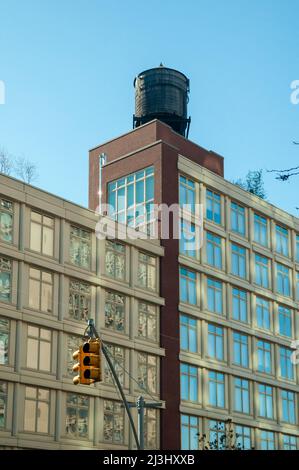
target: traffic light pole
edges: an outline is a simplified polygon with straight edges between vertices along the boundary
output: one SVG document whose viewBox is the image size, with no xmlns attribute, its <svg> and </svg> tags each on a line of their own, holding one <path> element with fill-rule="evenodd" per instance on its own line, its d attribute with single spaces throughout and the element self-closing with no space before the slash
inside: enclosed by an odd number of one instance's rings
<svg viewBox="0 0 299 470">
<path fill-rule="evenodd" d="M 140 446 L 140 449 L 143 450 L 145 446 L 144 439 L 144 412 L 145 408 L 158 408 L 162 407 L 162 403 L 158 402 L 145 402 L 145 400 L 143 396 L 139 396 L 136 402 L 136 406 L 135 404 L 131 404 L 128 406 L 132 407 L 136 407 L 138 412 L 138 430 Z"/>
<path fill-rule="evenodd" d="M 133 433 L 137 448 L 139 450 L 143 448 L 140 444 L 132 416 L 130 410 L 129 405 L 125 397 L 123 390 L 116 373 L 112 362 L 107 351 L 106 347 L 101 343 L 101 348 L 105 358 L 109 366 L 116 383 L 117 387 L 119 391 L 124 405 L 128 416 L 129 420 Z M 87 330 L 85 331 L 89 330 L 90 337 L 94 337 L 100 339 L 98 334 L 95 328 L 93 320 L 89 318 Z M 142 440 L 143 438 L 143 432 L 142 434 Z"/>
</svg>

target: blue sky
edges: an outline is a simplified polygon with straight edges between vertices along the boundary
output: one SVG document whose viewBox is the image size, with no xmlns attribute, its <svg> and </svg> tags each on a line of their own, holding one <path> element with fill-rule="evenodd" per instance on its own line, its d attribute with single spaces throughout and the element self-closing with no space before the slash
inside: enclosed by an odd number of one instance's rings
<svg viewBox="0 0 299 470">
<path fill-rule="evenodd" d="M 0 106 L 0 144 L 13 154 L 27 157 L 38 165 L 39 175 L 37 186 L 83 205 L 88 205 L 88 150 L 98 144 L 131 130 L 134 107 L 133 77 L 143 70 L 163 64 L 180 70 L 190 78 L 190 96 L 189 113 L 192 118 L 189 138 L 201 145 L 225 156 L 225 175 L 228 180 L 245 176 L 249 169 L 291 167 L 299 165 L 299 147 L 292 144 L 292 140 L 299 140 L 299 106 L 290 103 L 291 82 L 299 78 L 299 2 L 294 0 L 152 0 L 148 3 L 129 0 L 0 0 L 0 78 L 6 85 L 6 104 Z M 269 173 L 265 178 L 266 188 L 270 202 L 296 215 L 299 204 L 298 191 L 299 176 L 288 183 L 280 183 Z"/>
</svg>

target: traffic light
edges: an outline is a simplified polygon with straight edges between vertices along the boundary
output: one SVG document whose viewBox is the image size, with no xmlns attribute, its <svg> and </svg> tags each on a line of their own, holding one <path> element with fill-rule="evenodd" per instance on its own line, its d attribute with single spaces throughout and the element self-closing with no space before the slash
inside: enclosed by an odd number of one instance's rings
<svg viewBox="0 0 299 470">
<path fill-rule="evenodd" d="M 78 361 L 73 367 L 73 372 L 78 372 L 77 376 L 73 378 L 73 382 L 75 385 L 80 384 L 86 384 L 88 385 L 102 380 L 101 355 L 101 347 L 99 339 L 90 339 L 78 348 L 80 349 L 73 354 L 73 359 Z"/>
</svg>

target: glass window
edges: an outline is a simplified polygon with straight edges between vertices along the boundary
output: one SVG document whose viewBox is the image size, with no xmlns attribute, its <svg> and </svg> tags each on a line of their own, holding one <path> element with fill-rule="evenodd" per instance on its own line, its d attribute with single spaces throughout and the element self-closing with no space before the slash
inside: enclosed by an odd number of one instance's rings
<svg viewBox="0 0 299 470">
<path fill-rule="evenodd" d="M 105 296 L 106 296 L 105 301 L 105 327 L 112 330 L 119 332 L 124 333 L 125 329 L 125 297 L 121 294 L 114 292 L 110 291 L 106 291 Z"/>
<path fill-rule="evenodd" d="M 5 301 L 10 302 L 11 300 L 11 293 L 12 273 L 12 264 L 10 260 L 6 258 L 2 257 L 0 257 L 0 301 Z"/>
<path fill-rule="evenodd" d="M 149 354 L 137 352 L 137 365 L 138 383 L 141 390 L 147 391 L 150 393 L 157 393 L 157 357 Z"/>
<path fill-rule="evenodd" d="M 257 342 L 258 368 L 258 371 L 266 373 L 271 373 L 272 369 L 271 362 L 271 344 L 265 341 L 259 340 Z"/>
<path fill-rule="evenodd" d="M 296 262 L 299 262 L 299 234 L 296 234 L 296 254 L 295 258 Z"/>
<path fill-rule="evenodd" d="M 54 242 L 54 219 L 49 217 L 33 211 L 31 211 L 30 230 L 30 249 L 48 256 L 53 256 Z"/>
<path fill-rule="evenodd" d="M 206 191 L 206 215 L 207 219 L 212 221 L 218 224 L 221 224 L 221 195 L 208 189 Z"/>
<path fill-rule="evenodd" d="M 292 351 L 289 349 L 280 346 L 280 374 L 282 378 L 285 378 L 290 380 L 294 380 L 294 366 L 292 363 L 291 359 Z"/>
<path fill-rule="evenodd" d="M 1 380 L 0 383 L 0 429 L 5 429 L 6 427 L 6 419 L 7 399 L 7 382 L 5 382 Z"/>
<path fill-rule="evenodd" d="M 236 445 L 238 449 L 243 450 L 249 450 L 252 448 L 251 441 L 251 432 L 249 427 L 238 425 L 235 426 L 236 441 Z"/>
<path fill-rule="evenodd" d="M 293 424 L 297 423 L 296 422 L 295 411 L 295 394 L 292 392 L 284 390 L 281 390 L 282 412 L 282 417 L 283 421 Z"/>
<path fill-rule="evenodd" d="M 181 414 L 181 450 L 198 450 L 198 441 L 199 437 L 198 436 L 200 429 L 199 417 L 188 415 Z"/>
<path fill-rule="evenodd" d="M 285 228 L 278 225 L 276 225 L 276 252 L 281 254 L 285 256 L 289 256 L 289 249 L 288 234 L 288 230 Z"/>
<path fill-rule="evenodd" d="M 243 413 L 249 413 L 250 411 L 250 407 L 249 388 L 249 384 L 248 380 L 243 379 L 239 378 L 235 378 L 234 381 L 234 410 Z"/>
<path fill-rule="evenodd" d="M 69 314 L 70 318 L 75 319 L 73 320 L 87 321 L 90 316 L 90 304 L 91 288 L 89 284 L 76 280 L 70 280 L 69 293 Z"/>
<path fill-rule="evenodd" d="M 209 420 L 209 441 L 211 444 L 212 449 L 224 450 L 225 449 L 226 433 L 225 427 L 225 423 L 221 421 L 211 420 Z"/>
<path fill-rule="evenodd" d="M 259 403 L 259 414 L 262 418 L 263 417 L 270 419 L 273 419 L 273 391 L 272 387 L 267 385 L 261 384 L 258 385 Z"/>
<path fill-rule="evenodd" d="M 231 272 L 235 275 L 242 278 L 246 278 L 246 249 L 238 245 L 234 244 L 232 244 L 232 252 L 231 257 L 232 261 Z"/>
<path fill-rule="evenodd" d="M 39 388 L 33 387 L 25 387 L 25 399 L 24 422 L 24 431 L 27 431 L 41 433 L 49 433 L 49 419 L 50 393 L 48 389 Z"/>
<path fill-rule="evenodd" d="M 52 313 L 53 293 L 53 279 L 52 274 L 33 268 L 29 268 L 29 307 L 33 308 L 33 309 L 48 313 Z"/>
<path fill-rule="evenodd" d="M 146 408 L 148 409 L 145 409 L 144 418 L 144 433 L 145 449 L 157 449 L 158 447 L 157 435 L 158 419 L 158 410 L 150 408 Z"/>
<path fill-rule="evenodd" d="M 216 267 L 220 269 L 222 268 L 222 255 L 221 242 L 221 238 L 209 232 L 207 232 L 207 263 L 212 266 Z"/>
<path fill-rule="evenodd" d="M 218 407 L 224 408 L 225 404 L 225 385 L 224 374 L 212 371 L 209 371 L 209 404 L 213 406 Z"/>
<path fill-rule="evenodd" d="M 222 298 L 222 283 L 213 279 L 209 278 L 208 277 L 207 283 L 208 289 L 208 310 L 215 313 L 222 314 L 222 307 L 223 303 Z"/>
<path fill-rule="evenodd" d="M 73 358 L 73 353 L 78 350 L 80 345 L 82 345 L 82 337 L 78 336 L 71 335 L 67 335 L 67 374 L 65 374 L 69 377 L 75 377 L 77 374 L 77 372 L 73 372 L 74 359 Z"/>
<path fill-rule="evenodd" d="M 152 290 L 156 290 L 156 257 L 151 256 L 140 251 L 138 254 L 138 274 L 137 274 L 139 286 Z"/>
<path fill-rule="evenodd" d="M 87 396 L 76 394 L 71 393 L 67 393 L 66 398 L 66 415 L 65 432 L 67 437 L 76 439 L 79 438 L 88 438 L 88 431 L 89 409 L 89 399 Z"/>
<path fill-rule="evenodd" d="M 269 301 L 266 300 L 259 297 L 256 297 L 256 315 L 257 325 L 258 327 L 266 330 L 270 330 L 270 310 Z"/>
<path fill-rule="evenodd" d="M 50 372 L 51 368 L 51 346 L 52 334 L 51 330 L 46 329 L 28 325 L 27 334 L 27 350 L 26 367 L 32 369 L 39 370 L 45 372 Z"/>
<path fill-rule="evenodd" d="M 196 353 L 198 349 L 197 346 L 197 320 L 189 316 L 180 314 L 180 346 L 181 350 L 192 352 Z"/>
<path fill-rule="evenodd" d="M 2 317 L 0 317 L 0 365 L 4 365 L 8 364 L 8 352 L 9 342 L 10 324 L 9 320 L 6 319 Z"/>
<path fill-rule="evenodd" d="M 91 236 L 90 232 L 78 227 L 72 226 L 70 228 L 70 262 L 82 268 L 90 269 L 91 257 Z"/>
<path fill-rule="evenodd" d="M 285 266 L 278 263 L 276 263 L 277 279 L 277 292 L 285 296 L 290 296 L 290 276 L 289 271 L 291 270 Z"/>
<path fill-rule="evenodd" d="M 139 230 L 146 232 L 154 221 L 154 213 L 153 209 L 154 199 L 154 167 L 152 166 L 131 174 L 112 182 L 108 183 L 108 193 L 109 215 L 118 222 L 126 224 L 132 227 L 139 227 Z"/>
<path fill-rule="evenodd" d="M 125 280 L 125 245 L 122 244 L 115 241 L 106 240 L 106 253 L 105 258 L 106 274 L 118 280 Z"/>
<path fill-rule="evenodd" d="M 288 337 L 292 337 L 292 313 L 290 309 L 280 305 L 278 306 L 279 322 L 279 332 L 280 334 Z"/>
<path fill-rule="evenodd" d="M 181 363 L 180 367 L 180 371 L 181 377 L 180 376 L 181 388 L 181 399 L 188 401 L 198 402 L 198 368 L 190 365 Z"/>
<path fill-rule="evenodd" d="M 269 288 L 269 261 L 267 258 L 257 254 L 255 254 L 255 283 L 259 285 L 266 288 Z"/>
<path fill-rule="evenodd" d="M 208 324 L 208 356 L 219 360 L 224 360 L 224 329 L 213 324 Z"/>
<path fill-rule="evenodd" d="M 261 430 L 260 433 L 260 438 L 261 450 L 274 450 L 275 448 L 275 446 L 274 433 L 270 431 L 265 431 Z"/>
<path fill-rule="evenodd" d="M 297 440 L 296 436 L 287 435 L 283 435 L 283 449 L 286 450 L 297 450 Z"/>
<path fill-rule="evenodd" d="M 232 288 L 232 301 L 233 315 L 233 319 L 236 320 L 243 322 L 247 322 L 247 294 L 246 292 L 236 288 Z"/>
<path fill-rule="evenodd" d="M 185 220 L 181 219 L 181 230 L 179 244 L 179 249 L 181 254 L 192 257 L 196 257 L 196 241 L 195 224 L 192 223 Z"/>
<path fill-rule="evenodd" d="M 233 332 L 233 363 L 238 365 L 242 367 L 248 368 L 249 364 L 248 340 L 248 336 L 237 332 Z"/>
<path fill-rule="evenodd" d="M 264 246 L 268 246 L 267 233 L 267 219 L 257 214 L 254 214 L 254 241 Z"/>
<path fill-rule="evenodd" d="M 185 268 L 181 266 L 180 267 L 180 301 L 196 305 L 196 273 Z"/>
<path fill-rule="evenodd" d="M 138 336 L 139 336 L 152 341 L 157 341 L 157 308 L 155 305 L 148 303 L 138 301 Z"/>
<path fill-rule="evenodd" d="M 122 347 L 109 344 L 106 344 L 106 348 L 113 365 L 118 378 L 122 386 L 124 386 L 124 378 L 125 356 L 125 349 Z M 105 371 L 104 382 L 108 384 L 114 384 L 114 379 L 106 360 L 105 360 Z"/>
<path fill-rule="evenodd" d="M 3 241 L 7 242 L 12 243 L 13 239 L 13 203 L 5 199 L 1 198 L 0 199 L 0 240 Z"/>
<path fill-rule="evenodd" d="M 299 301 L 299 272 L 296 272 L 296 300 Z"/>
<path fill-rule="evenodd" d="M 245 234 L 245 208 L 242 206 L 234 202 L 231 202 L 231 230 L 240 234 L 244 236 Z"/>
<path fill-rule="evenodd" d="M 195 211 L 195 182 L 192 180 L 184 176 L 180 175 L 179 193 L 179 197 L 180 205 L 184 209 L 189 211 L 190 212 L 194 213 Z"/>
<path fill-rule="evenodd" d="M 124 408 L 122 403 L 110 400 L 104 400 L 104 427 L 103 429 L 104 441 L 116 444 L 124 444 Z"/>
</svg>

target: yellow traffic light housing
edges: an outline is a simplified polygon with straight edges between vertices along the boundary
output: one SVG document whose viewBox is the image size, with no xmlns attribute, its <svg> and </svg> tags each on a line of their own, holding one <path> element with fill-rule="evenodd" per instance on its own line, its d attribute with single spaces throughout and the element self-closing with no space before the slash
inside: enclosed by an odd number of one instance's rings
<svg viewBox="0 0 299 470">
<path fill-rule="evenodd" d="M 101 347 L 99 339 L 90 339 L 78 348 L 80 349 L 73 354 L 73 359 L 78 361 L 73 367 L 73 372 L 78 372 L 77 376 L 73 378 L 73 382 L 75 385 L 80 384 L 85 384 L 89 385 L 95 382 L 102 381 L 101 352 Z"/>
</svg>

